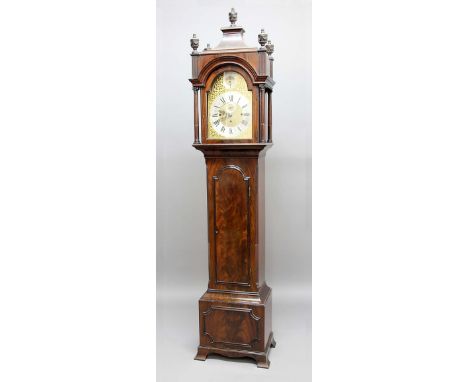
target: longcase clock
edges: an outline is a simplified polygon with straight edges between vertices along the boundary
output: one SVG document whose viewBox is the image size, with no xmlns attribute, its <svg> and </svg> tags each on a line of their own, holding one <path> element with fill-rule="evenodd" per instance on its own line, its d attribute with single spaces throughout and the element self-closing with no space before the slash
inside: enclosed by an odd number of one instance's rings
<svg viewBox="0 0 468 382">
<path fill-rule="evenodd" d="M 268 368 L 270 363 L 268 357 L 270 348 L 276 346 L 272 330 L 272 305 L 271 288 L 265 283 L 265 176 L 264 163 L 265 153 L 272 143 L 273 46 L 262 29 L 258 37 L 260 47 L 248 47 L 243 40 L 244 29 L 236 24 L 237 14 L 233 8 L 229 14 L 230 26 L 222 28 L 223 36 L 218 46 L 198 51 L 199 41 L 195 34 L 191 40 L 192 51 L 192 83 L 194 94 L 194 147 L 204 153 L 207 175 L 208 239 L 209 243 L 209 277 L 208 288 L 199 301 L 199 347 L 195 359 L 204 361 L 209 353 L 215 353 L 230 357 L 250 357 L 255 359 L 258 367 Z"/>
</svg>

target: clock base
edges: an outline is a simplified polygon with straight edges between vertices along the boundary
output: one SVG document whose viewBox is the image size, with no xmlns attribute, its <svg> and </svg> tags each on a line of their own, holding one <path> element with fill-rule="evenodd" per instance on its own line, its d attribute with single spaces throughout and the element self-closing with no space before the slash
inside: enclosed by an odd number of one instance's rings
<svg viewBox="0 0 468 382">
<path fill-rule="evenodd" d="M 256 361 L 258 368 L 264 368 L 269 369 L 270 363 L 268 357 L 270 349 L 276 347 L 276 342 L 273 337 L 273 333 L 271 333 L 269 339 L 267 346 L 263 352 L 258 352 L 241 350 L 229 349 L 224 349 L 213 347 L 198 346 L 198 351 L 194 359 L 201 361 L 205 361 L 209 354 L 217 354 L 228 357 L 233 358 L 247 357 L 252 358 Z"/>
<path fill-rule="evenodd" d="M 223 291 L 210 289 L 199 299 L 200 345 L 195 359 L 204 361 L 210 352 L 229 357 L 249 357 L 255 359 L 259 368 L 268 368 L 270 363 L 268 357 L 270 349 L 276 346 L 271 326 L 272 304 L 271 289 L 264 283 L 261 288 L 256 292 Z"/>
</svg>

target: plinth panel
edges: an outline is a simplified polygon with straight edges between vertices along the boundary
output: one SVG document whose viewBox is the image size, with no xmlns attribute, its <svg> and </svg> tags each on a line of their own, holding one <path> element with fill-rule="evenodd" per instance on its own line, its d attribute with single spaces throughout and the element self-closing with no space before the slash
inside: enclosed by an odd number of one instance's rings
<svg viewBox="0 0 468 382">
<path fill-rule="evenodd" d="M 234 295 L 227 293 L 206 292 L 199 301 L 200 333 L 200 343 L 196 359 L 205 360 L 208 354 L 214 353 L 230 357 L 250 357 L 256 359 L 258 367 L 269 367 L 268 355 L 270 347 L 275 347 L 271 325 L 271 289 L 265 285 L 263 285 L 258 296 L 240 295 Z"/>
<path fill-rule="evenodd" d="M 256 316 L 252 308 L 243 308 L 227 306 L 211 305 L 208 309 L 202 313 L 203 336 L 207 337 L 209 343 L 214 346 L 224 346 L 245 348 L 250 349 L 254 348 L 259 339 L 260 325 L 261 318 Z"/>
</svg>

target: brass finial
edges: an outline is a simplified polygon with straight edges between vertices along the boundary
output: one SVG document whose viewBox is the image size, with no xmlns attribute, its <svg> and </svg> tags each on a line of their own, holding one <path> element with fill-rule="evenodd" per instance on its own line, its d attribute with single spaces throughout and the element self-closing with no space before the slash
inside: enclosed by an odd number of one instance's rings
<svg viewBox="0 0 468 382">
<path fill-rule="evenodd" d="M 258 36 L 258 42 L 259 42 L 261 46 L 260 50 L 265 50 L 265 47 L 264 47 L 266 43 L 268 38 L 268 34 L 266 33 L 265 33 L 264 29 L 261 29 L 261 31 Z"/>
<path fill-rule="evenodd" d="M 229 14 L 229 21 L 231 22 L 231 26 L 235 26 L 235 24 L 237 20 L 237 13 L 234 8 L 231 8 L 231 10 Z"/>
<path fill-rule="evenodd" d="M 265 47 L 266 47 L 267 54 L 270 55 L 274 52 L 274 46 L 269 39 L 268 41 Z"/>
<path fill-rule="evenodd" d="M 197 34 L 193 34 L 193 36 L 190 40 L 191 46 L 193 50 L 192 54 L 198 54 L 197 50 L 199 46 L 199 40 L 196 35 Z"/>
</svg>

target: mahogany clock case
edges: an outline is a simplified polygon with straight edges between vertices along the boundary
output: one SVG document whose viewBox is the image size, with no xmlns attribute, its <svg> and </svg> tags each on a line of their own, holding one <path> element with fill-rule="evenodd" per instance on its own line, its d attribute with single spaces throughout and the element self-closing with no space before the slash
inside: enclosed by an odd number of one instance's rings
<svg viewBox="0 0 468 382">
<path fill-rule="evenodd" d="M 271 348 L 276 346 L 272 330 L 272 292 L 265 280 L 265 211 L 264 207 L 265 181 L 265 153 L 272 144 L 272 124 L 273 56 L 274 48 L 263 29 L 259 35 L 260 48 L 248 48 L 243 41 L 243 28 L 236 25 L 237 13 L 233 8 L 229 14 L 230 27 L 221 28 L 224 36 L 218 47 L 198 52 L 198 39 L 195 34 L 191 40 L 192 52 L 192 82 L 194 94 L 194 147 L 202 152 L 205 158 L 206 170 L 209 259 L 209 276 L 208 289 L 199 301 L 199 330 L 200 342 L 195 360 L 205 360 L 208 354 L 215 353 L 230 357 L 250 357 L 255 359 L 258 367 L 268 368 L 270 364 L 268 357 Z M 231 90 L 233 82 L 247 85 L 245 90 L 253 96 L 242 100 L 241 94 Z M 217 98 L 221 101 L 208 111 L 208 101 L 215 85 L 221 93 Z M 240 121 L 247 125 L 250 117 L 251 133 L 246 137 L 236 138 L 245 131 L 241 127 Z M 244 116 L 244 110 L 252 110 Z M 224 81 L 218 81 L 221 75 Z"/>
</svg>

